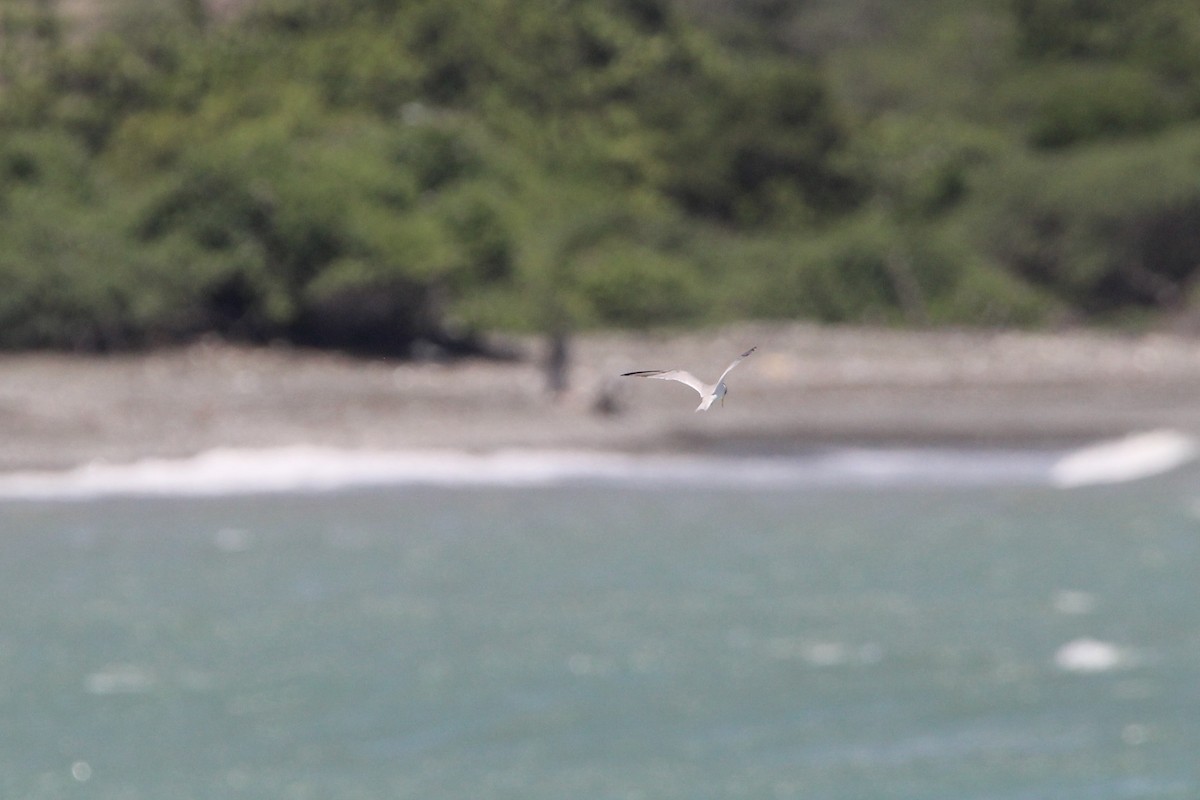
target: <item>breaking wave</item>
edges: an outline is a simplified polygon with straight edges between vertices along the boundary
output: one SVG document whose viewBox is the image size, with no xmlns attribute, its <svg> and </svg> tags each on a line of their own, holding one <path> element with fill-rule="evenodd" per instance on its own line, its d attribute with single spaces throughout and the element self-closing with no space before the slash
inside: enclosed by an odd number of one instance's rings
<svg viewBox="0 0 1200 800">
<path fill-rule="evenodd" d="M 480 453 L 446 450 L 400 451 L 355 450 L 303 445 L 271 449 L 216 449 L 192 457 L 176 459 L 153 458 L 127 463 L 95 462 L 60 471 L 31 471 L 0 474 L 0 498 L 44 500 L 120 496 L 201 496 L 326 491 L 357 487 L 417 485 L 464 486 L 540 486 L 567 483 L 605 483 L 638 486 L 688 485 L 742 488 L 798 488 L 1035 485 L 1070 487 L 1140 478 L 1175 468 L 1195 458 L 1196 445 L 1180 433 L 1156 432 L 1074 451 L 917 448 L 828 448 L 786 457 L 744 457 L 701 455 L 656 455 L 582 451 L 514 450 Z"/>
</svg>

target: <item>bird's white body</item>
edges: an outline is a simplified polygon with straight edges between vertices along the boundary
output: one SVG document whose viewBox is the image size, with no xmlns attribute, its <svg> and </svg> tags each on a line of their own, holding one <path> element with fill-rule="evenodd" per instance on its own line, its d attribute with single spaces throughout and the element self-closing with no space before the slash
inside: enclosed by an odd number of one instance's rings
<svg viewBox="0 0 1200 800">
<path fill-rule="evenodd" d="M 621 376 L 642 377 L 676 381 L 685 384 L 700 394 L 701 401 L 696 411 L 707 411 L 717 400 L 723 401 L 728 389 L 724 378 L 745 358 L 752 354 L 758 348 L 752 347 L 732 362 L 725 370 L 714 384 L 708 384 L 701 381 L 689 372 L 677 369 L 671 370 L 648 370 L 625 373 Z"/>
</svg>

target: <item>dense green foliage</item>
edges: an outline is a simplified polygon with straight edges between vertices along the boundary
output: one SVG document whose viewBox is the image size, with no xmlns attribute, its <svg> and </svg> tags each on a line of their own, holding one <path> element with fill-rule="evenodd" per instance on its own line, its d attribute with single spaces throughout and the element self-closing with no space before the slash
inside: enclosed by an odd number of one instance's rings
<svg viewBox="0 0 1200 800">
<path fill-rule="evenodd" d="M 703 322 L 745 316 L 873 322 L 1027 324 L 1070 316 L 1096 319 L 1189 306 L 1200 259 L 1200 7 L 1186 0 L 983 0 L 897 4 L 882 0 L 691 0 L 574 0 L 551 7 L 533 0 L 252 0 L 234 17 L 216 18 L 202 0 L 132 0 L 102 16 L 60 17 L 52 0 L 11 0 L 0 9 L 0 346 L 111 349 L 217 334 L 399 353 L 421 338 L 449 347 L 470 346 L 473 329 Z"/>
</svg>

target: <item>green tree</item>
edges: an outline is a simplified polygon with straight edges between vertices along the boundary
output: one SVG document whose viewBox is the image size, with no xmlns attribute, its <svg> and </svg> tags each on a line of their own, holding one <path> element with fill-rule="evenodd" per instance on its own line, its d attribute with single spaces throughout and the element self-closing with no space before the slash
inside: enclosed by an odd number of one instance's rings
<svg viewBox="0 0 1200 800">
<path fill-rule="evenodd" d="M 1034 106 L 1031 140 L 1041 146 L 1061 146 L 1099 138 L 1157 131 L 1171 122 L 1200 116 L 1200 6 L 1190 0 L 1150 0 L 1133 4 L 1118 0 L 1013 0 L 1019 45 L 1026 59 L 1040 66 L 1027 79 Z"/>
</svg>

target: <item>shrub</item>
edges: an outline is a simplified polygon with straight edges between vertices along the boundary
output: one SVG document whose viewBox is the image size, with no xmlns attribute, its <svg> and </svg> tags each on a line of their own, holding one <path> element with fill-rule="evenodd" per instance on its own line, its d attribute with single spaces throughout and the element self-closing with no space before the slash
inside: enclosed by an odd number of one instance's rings
<svg viewBox="0 0 1200 800">
<path fill-rule="evenodd" d="M 126 348 L 146 342 L 145 325 L 160 314 L 160 294 L 153 280 L 151 265 L 144 259 L 130 258 L 122 237 L 120 212 L 88 203 L 52 188 L 39 187 L 14 197 L 0 221 L 0 239 L 7 244 L 0 252 L 0 283 L 6 288 L 0 297 L 0 347 L 66 347 L 87 352 Z"/>
<path fill-rule="evenodd" d="M 1010 148 L 1003 136 L 993 130 L 952 118 L 893 112 L 881 114 L 861 126 L 849 146 L 847 155 L 853 172 L 864 185 L 870 185 L 879 201 L 892 213 L 902 219 L 915 220 L 930 218 L 949 211 L 965 198 L 971 171 L 980 165 L 1004 157 Z"/>
<path fill-rule="evenodd" d="M 1200 5 L 1190 0 L 1149 0 L 1133 3 L 1116 0 L 1014 0 L 1014 14 L 1018 44 L 1027 61 L 1041 69 L 1055 64 L 1083 70 L 1085 74 L 1066 79 L 1051 72 L 1047 76 L 1059 89 L 1045 98 L 1044 111 L 1053 115 L 1055 101 L 1064 101 L 1073 106 L 1065 115 L 1079 119 L 1047 119 L 1052 145 L 1062 133 L 1056 131 L 1065 124 L 1066 134 L 1082 127 L 1085 133 L 1094 127 L 1135 123 L 1134 129 L 1146 130 L 1147 114 L 1152 122 L 1163 114 L 1162 96 L 1169 91 L 1170 112 L 1194 117 L 1200 109 Z M 1143 99 L 1137 95 L 1143 89 L 1150 91 Z M 1072 90 L 1081 97 L 1072 100 Z"/>
<path fill-rule="evenodd" d="M 77 139 L 61 131 L 52 130 L 43 132 L 19 131 L 5 135 L 0 134 L 0 203 L 6 194 L 32 187 L 50 187 L 81 198 L 90 193 L 92 187 L 89 177 L 89 161 L 87 152 Z"/>
<path fill-rule="evenodd" d="M 982 252 L 1015 274 L 1044 287 L 1066 303 L 1092 314 L 1109 314 L 1127 307 L 1173 307 L 1182 302 L 1200 267 L 1200 184 L 1194 178 L 1200 166 L 1200 129 L 1190 128 L 1151 140 L 1090 146 L 1067 154 L 1036 156 L 989 171 L 979 185 L 972 211 Z"/>
<path fill-rule="evenodd" d="M 699 318 L 704 310 L 699 289 L 699 277 L 690 263 L 667 253 L 634 244 L 618 243 L 600 247 L 582 256 L 573 269 L 570 278 L 570 287 L 586 298 L 591 320 L 610 324 L 644 327 L 682 322 Z"/>
<path fill-rule="evenodd" d="M 834 156 L 844 144 L 844 135 L 828 101 L 819 72 L 802 64 L 710 62 L 699 58 L 668 83 L 658 76 L 650 76 L 638 95 L 639 110 L 659 137 L 660 187 L 690 212 L 743 224 L 761 224 L 793 209 L 779 206 L 778 198 L 794 196 L 809 208 L 828 213 L 844 211 L 861 197 L 860 187 L 838 166 Z"/>
<path fill-rule="evenodd" d="M 1098 139 L 1160 130 L 1169 122 L 1184 116 L 1184 106 L 1158 77 L 1147 70 L 1125 65 L 1072 64 L 1039 71 L 1024 82 L 1031 106 L 1030 141 L 1038 147 L 1060 147 Z"/>
</svg>

